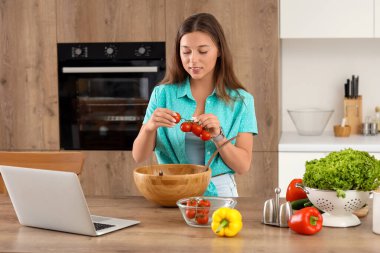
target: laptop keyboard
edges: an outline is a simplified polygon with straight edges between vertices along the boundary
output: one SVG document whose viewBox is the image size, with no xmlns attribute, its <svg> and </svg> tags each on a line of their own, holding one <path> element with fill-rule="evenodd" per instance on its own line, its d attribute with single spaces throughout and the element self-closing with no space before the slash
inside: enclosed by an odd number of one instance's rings
<svg viewBox="0 0 380 253">
<path fill-rule="evenodd" d="M 94 223 L 96 222 L 93 223 L 96 231 L 97 231 L 108 228 L 116 226 L 114 225 L 100 223 Z"/>
</svg>

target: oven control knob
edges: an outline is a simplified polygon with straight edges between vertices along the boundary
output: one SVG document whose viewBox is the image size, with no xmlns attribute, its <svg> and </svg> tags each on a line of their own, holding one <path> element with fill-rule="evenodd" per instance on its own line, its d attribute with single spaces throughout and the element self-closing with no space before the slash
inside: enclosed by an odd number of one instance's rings
<svg viewBox="0 0 380 253">
<path fill-rule="evenodd" d="M 138 53 L 141 55 L 145 54 L 146 50 L 146 48 L 142 46 L 138 48 Z"/>
<path fill-rule="evenodd" d="M 118 51 L 116 46 L 114 45 L 108 45 L 110 46 L 106 46 L 104 50 L 104 54 L 108 57 L 112 57 L 111 58 L 116 56 L 117 52 Z"/>
<path fill-rule="evenodd" d="M 80 48 L 75 48 L 74 50 L 74 54 L 77 56 L 81 55 L 82 53 L 82 49 Z"/>
<path fill-rule="evenodd" d="M 106 50 L 106 54 L 111 55 L 114 53 L 114 49 L 112 47 L 108 47 Z"/>
</svg>

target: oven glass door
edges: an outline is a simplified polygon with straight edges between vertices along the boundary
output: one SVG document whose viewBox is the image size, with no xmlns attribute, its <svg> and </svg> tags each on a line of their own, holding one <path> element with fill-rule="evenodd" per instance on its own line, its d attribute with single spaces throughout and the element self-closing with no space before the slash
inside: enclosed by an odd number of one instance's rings
<svg viewBox="0 0 380 253">
<path fill-rule="evenodd" d="M 149 100 L 150 95 L 159 78 L 155 67 L 148 69 L 133 70 L 133 72 L 126 72 L 125 69 L 121 72 L 116 72 L 115 68 L 103 68 L 102 70 L 93 68 L 78 68 L 77 67 L 63 69 L 62 78 L 64 82 L 60 82 L 60 108 L 66 108 L 66 112 L 61 112 L 61 130 L 61 146 L 65 149 L 98 150 L 131 150 L 133 142 L 137 135 L 141 127 Z M 113 69 L 111 73 L 107 71 Z"/>
</svg>

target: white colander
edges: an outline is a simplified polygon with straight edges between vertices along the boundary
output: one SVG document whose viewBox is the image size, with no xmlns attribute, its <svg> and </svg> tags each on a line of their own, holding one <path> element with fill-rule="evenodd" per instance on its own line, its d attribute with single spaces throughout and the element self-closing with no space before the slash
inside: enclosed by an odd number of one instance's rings
<svg viewBox="0 0 380 253">
<path fill-rule="evenodd" d="M 360 225 L 361 223 L 357 216 L 351 213 L 361 208 L 366 204 L 368 200 L 370 195 L 370 191 L 361 191 L 351 190 L 345 191 L 345 198 L 337 197 L 337 192 L 335 191 L 314 189 L 309 187 L 301 186 L 301 187 L 306 193 L 311 203 L 316 207 L 324 212 L 323 217 L 323 226 L 336 227 L 348 227 Z"/>
</svg>

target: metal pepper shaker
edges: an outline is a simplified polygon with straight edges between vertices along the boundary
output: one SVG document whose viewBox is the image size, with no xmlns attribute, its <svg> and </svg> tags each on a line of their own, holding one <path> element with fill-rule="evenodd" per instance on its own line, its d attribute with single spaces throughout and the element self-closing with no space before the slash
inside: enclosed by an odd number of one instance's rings
<svg viewBox="0 0 380 253">
<path fill-rule="evenodd" d="M 371 124 L 370 122 L 370 134 L 373 135 L 377 135 L 377 123 L 376 122 L 372 122 Z"/>
<path fill-rule="evenodd" d="M 366 136 L 370 135 L 371 134 L 370 125 L 372 123 L 366 122 L 362 124 L 362 134 Z"/>
</svg>

